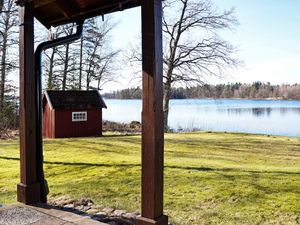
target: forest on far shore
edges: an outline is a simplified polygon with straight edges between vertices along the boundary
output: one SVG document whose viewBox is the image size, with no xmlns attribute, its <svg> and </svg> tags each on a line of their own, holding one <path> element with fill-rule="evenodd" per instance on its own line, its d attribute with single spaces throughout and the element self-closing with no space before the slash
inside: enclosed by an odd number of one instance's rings
<svg viewBox="0 0 300 225">
<path fill-rule="evenodd" d="M 214 98 L 229 98 L 252 99 L 283 99 L 300 100 L 300 84 L 291 84 L 273 85 L 269 83 L 255 82 L 251 84 L 236 83 L 220 84 L 215 85 L 205 84 L 192 87 L 182 87 L 172 88 L 171 95 L 171 99 L 191 99 Z M 103 96 L 108 99 L 141 99 L 142 91 L 140 87 L 134 88 L 129 88 L 109 93 L 104 93 Z"/>
</svg>

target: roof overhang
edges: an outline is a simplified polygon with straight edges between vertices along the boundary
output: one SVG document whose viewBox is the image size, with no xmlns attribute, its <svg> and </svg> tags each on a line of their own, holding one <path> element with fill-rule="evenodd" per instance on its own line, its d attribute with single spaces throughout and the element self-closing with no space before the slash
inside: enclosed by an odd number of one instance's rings
<svg viewBox="0 0 300 225">
<path fill-rule="evenodd" d="M 28 0 L 29 4 L 33 4 L 34 11 L 34 15 L 42 24 L 48 28 L 52 26 L 56 26 L 79 21 L 89 18 L 114 12 L 136 7 L 141 5 L 141 0 Z"/>
</svg>

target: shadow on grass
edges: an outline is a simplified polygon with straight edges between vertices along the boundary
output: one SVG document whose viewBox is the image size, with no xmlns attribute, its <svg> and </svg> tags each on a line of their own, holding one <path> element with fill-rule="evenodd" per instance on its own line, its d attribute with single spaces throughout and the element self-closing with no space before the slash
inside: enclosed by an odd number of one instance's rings
<svg viewBox="0 0 300 225">
<path fill-rule="evenodd" d="M 268 174 L 273 174 L 300 175 L 300 172 L 282 171 L 263 171 L 247 170 L 235 168 L 222 168 L 202 167 L 192 167 L 180 166 L 166 165 L 165 168 L 172 169 L 179 169 L 186 170 L 201 171 L 222 172 L 243 172 L 247 173 Z M 115 164 L 95 163 L 74 162 L 68 162 L 48 161 L 44 161 L 44 164 L 57 165 L 62 165 L 79 166 L 83 166 L 104 167 L 139 167 L 142 165 L 140 164 Z M 6 160 L 10 160 L 19 161 L 19 158 L 12 157 L 8 157 L 0 156 L 0 159 Z"/>
<path fill-rule="evenodd" d="M 125 137 L 140 136 L 141 136 L 141 133 L 129 133 L 125 134 L 103 134 L 102 138 L 103 137 L 114 137 L 112 138 L 116 137 L 114 138 Z"/>
<path fill-rule="evenodd" d="M 123 134 L 121 133 L 117 133 L 105 134 L 105 132 L 102 136 L 98 136 L 82 137 L 78 137 L 64 138 L 60 138 L 55 140 L 62 141 L 71 141 L 71 142 L 75 140 L 82 140 L 80 139 L 88 140 L 90 139 L 95 140 L 105 138 L 109 137 L 113 138 L 128 137 L 137 136 L 141 136 L 141 134 L 139 133 L 127 133 Z M 45 137 L 44 141 L 51 141 L 54 139 L 46 139 Z"/>
</svg>

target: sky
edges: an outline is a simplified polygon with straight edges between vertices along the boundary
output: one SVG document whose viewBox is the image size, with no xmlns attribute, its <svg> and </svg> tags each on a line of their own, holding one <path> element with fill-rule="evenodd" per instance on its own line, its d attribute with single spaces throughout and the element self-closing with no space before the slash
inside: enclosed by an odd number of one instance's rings
<svg viewBox="0 0 300 225">
<path fill-rule="evenodd" d="M 225 79 L 211 79 L 207 81 L 210 83 L 221 83 L 234 82 L 251 83 L 255 81 L 269 82 L 273 84 L 292 83 L 300 83 L 300 9 L 300 1 L 296 0 L 213 0 L 217 8 L 221 10 L 228 9 L 234 7 L 239 24 L 233 31 L 224 32 L 220 34 L 221 37 L 237 47 L 237 51 L 236 56 L 245 63 L 234 71 L 229 71 Z M 112 14 L 112 18 L 119 23 L 112 33 L 112 46 L 125 50 L 138 39 L 141 30 L 140 7 Z M 130 70 L 125 70 L 118 80 L 120 83 L 110 84 L 103 88 L 108 91 L 125 88 L 135 85 L 131 80 L 122 78 L 129 76 Z"/>
</svg>

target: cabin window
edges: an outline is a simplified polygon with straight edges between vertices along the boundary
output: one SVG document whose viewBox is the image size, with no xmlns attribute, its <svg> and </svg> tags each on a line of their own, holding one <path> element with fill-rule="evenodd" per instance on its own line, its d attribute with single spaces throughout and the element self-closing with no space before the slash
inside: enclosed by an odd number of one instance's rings
<svg viewBox="0 0 300 225">
<path fill-rule="evenodd" d="M 72 122 L 87 121 L 87 112 L 72 112 Z"/>
</svg>

